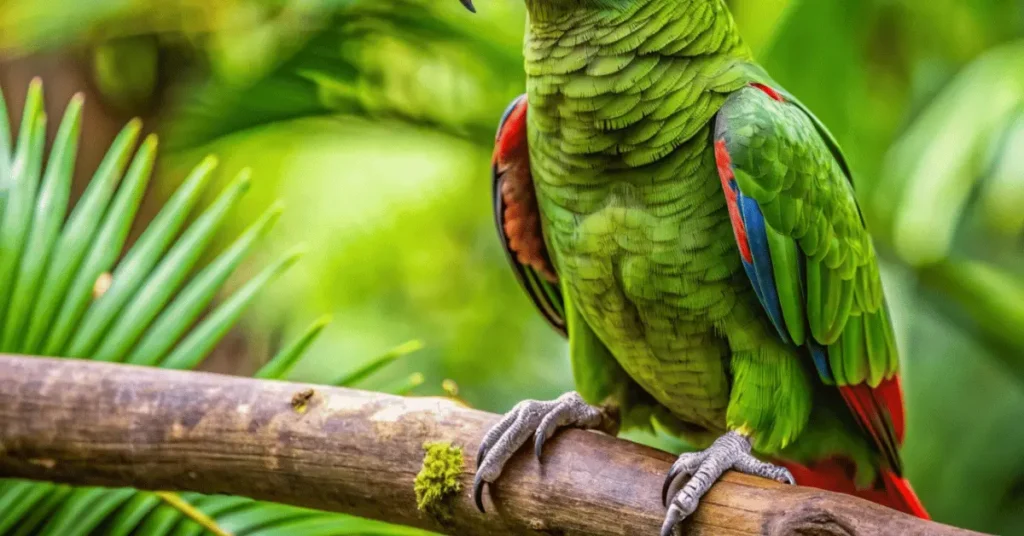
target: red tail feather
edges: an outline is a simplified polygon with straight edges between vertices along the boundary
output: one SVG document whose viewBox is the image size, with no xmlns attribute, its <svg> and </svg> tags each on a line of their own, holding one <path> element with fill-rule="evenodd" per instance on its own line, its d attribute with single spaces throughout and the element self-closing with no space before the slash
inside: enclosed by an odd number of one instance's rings
<svg viewBox="0 0 1024 536">
<path fill-rule="evenodd" d="M 900 468 L 899 447 L 903 441 L 905 430 L 905 417 L 899 376 L 895 375 L 873 388 L 864 383 L 839 387 L 839 391 L 859 422 L 874 441 L 885 458 L 879 480 L 872 488 L 863 490 L 857 489 L 854 481 L 855 468 L 850 460 L 834 459 L 819 462 L 810 467 L 794 466 L 787 464 L 799 484 L 853 495 L 926 519 L 930 518 L 907 481 L 891 468 Z"/>
<path fill-rule="evenodd" d="M 924 519 L 930 519 L 929 515 L 911 487 L 909 481 L 887 470 L 883 470 L 882 475 L 886 490 L 887 496 L 892 502 L 890 506 L 894 508 Z"/>
<path fill-rule="evenodd" d="M 822 461 L 808 467 L 791 462 L 780 462 L 791 471 L 798 484 L 856 496 L 924 519 L 931 519 L 912 489 L 908 481 L 887 470 L 881 470 L 882 488 L 857 489 L 854 480 L 854 465 L 847 460 L 834 458 Z"/>
<path fill-rule="evenodd" d="M 894 375 L 892 378 L 884 380 L 873 390 L 874 395 L 880 400 L 883 406 L 889 410 L 891 419 L 898 443 L 902 445 L 905 434 L 905 413 L 904 409 L 902 389 L 899 375 Z"/>
</svg>

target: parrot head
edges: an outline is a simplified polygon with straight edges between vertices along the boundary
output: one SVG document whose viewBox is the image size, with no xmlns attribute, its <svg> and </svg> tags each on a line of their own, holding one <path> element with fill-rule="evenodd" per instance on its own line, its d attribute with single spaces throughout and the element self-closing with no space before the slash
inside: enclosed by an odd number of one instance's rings
<svg viewBox="0 0 1024 536">
<path fill-rule="evenodd" d="M 584 9 L 623 9 L 638 0 L 526 0 L 527 7 L 532 11 L 536 8 L 547 11 L 556 8 L 559 10 Z M 460 3 L 464 6 L 471 12 L 475 13 L 476 10 L 472 0 L 460 0 Z"/>
</svg>

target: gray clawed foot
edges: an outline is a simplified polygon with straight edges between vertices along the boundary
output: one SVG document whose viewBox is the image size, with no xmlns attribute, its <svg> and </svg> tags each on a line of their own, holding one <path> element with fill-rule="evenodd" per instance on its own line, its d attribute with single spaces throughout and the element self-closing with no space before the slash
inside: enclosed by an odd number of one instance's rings
<svg viewBox="0 0 1024 536">
<path fill-rule="evenodd" d="M 476 505 L 480 511 L 484 512 L 482 496 L 484 483 L 493 483 L 500 475 L 506 463 L 531 436 L 537 434 L 534 446 L 535 455 L 540 458 L 544 444 L 559 428 L 568 426 L 587 429 L 600 429 L 614 433 L 617 426 L 617 418 L 600 408 L 587 404 L 577 392 L 569 392 L 553 401 L 542 401 L 528 400 L 519 403 L 488 431 L 481 443 L 477 456 L 477 467 L 473 492 Z"/>
<path fill-rule="evenodd" d="M 761 461 L 751 455 L 751 443 L 748 438 L 736 432 L 729 432 L 716 440 L 708 449 L 699 452 L 685 453 L 678 458 L 669 471 L 662 490 L 662 500 L 668 510 L 661 532 L 661 536 L 671 536 L 680 522 L 693 513 L 696 509 L 700 500 L 717 480 L 729 469 L 790 484 L 796 483 L 788 469 Z"/>
</svg>

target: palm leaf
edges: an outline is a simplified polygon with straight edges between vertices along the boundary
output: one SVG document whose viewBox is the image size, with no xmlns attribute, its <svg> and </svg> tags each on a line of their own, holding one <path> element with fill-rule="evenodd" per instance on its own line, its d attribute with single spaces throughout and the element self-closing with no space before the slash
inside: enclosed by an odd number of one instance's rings
<svg viewBox="0 0 1024 536">
<path fill-rule="evenodd" d="M 197 166 L 127 253 L 121 253 L 152 172 L 158 141 L 151 135 L 135 150 L 141 126 L 136 120 L 123 128 L 69 217 L 65 218 L 82 116 L 82 98 L 76 96 L 66 110 L 43 171 L 46 118 L 42 110 L 42 84 L 36 79 L 30 87 L 16 144 L 12 147 L 5 105 L 0 108 L 0 351 L 120 361 L 184 369 L 197 367 L 236 322 L 247 305 L 301 256 L 299 250 L 284 255 L 245 282 L 200 320 L 241 262 L 278 219 L 282 210 L 276 203 L 205 267 L 195 269 L 219 227 L 248 188 L 248 173 L 243 171 L 191 224 L 185 225 L 217 163 L 210 157 Z M 238 533 L 259 534 L 423 534 L 419 531 L 351 517 L 239 498 L 145 492 L 127 488 L 113 489 L 0 479 L 0 534 L 87 535 Z M 261 373 L 262 378 L 282 378 L 327 322 L 321 320 L 294 343 L 286 346 Z M 97 296 L 94 287 L 105 274 L 112 274 L 109 288 Z M 395 353 L 370 363 L 370 372 L 399 356 Z"/>
</svg>

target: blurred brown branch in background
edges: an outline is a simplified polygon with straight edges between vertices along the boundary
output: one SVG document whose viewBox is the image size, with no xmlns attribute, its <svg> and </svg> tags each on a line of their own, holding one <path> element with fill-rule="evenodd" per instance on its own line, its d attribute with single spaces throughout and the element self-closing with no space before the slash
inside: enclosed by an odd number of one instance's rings
<svg viewBox="0 0 1024 536">
<path fill-rule="evenodd" d="M 476 511 L 470 493 L 477 442 L 497 416 L 436 398 L 406 398 L 348 389 L 82 361 L 0 355 L 0 475 L 81 484 L 242 495 L 272 501 L 353 514 L 454 534 L 657 534 L 664 512 L 658 496 L 663 478 L 674 458 L 670 454 L 599 434 L 573 430 L 560 434 L 545 451 L 542 465 L 526 452 L 512 460 L 500 482 L 490 487 L 489 514 Z M 770 534 L 874 535 L 891 534 L 966 535 L 975 533 L 924 521 L 852 497 L 730 474 L 711 491 L 687 526 L 689 534 L 739 535 Z M 413 482 L 423 465 L 425 443 L 446 442 L 462 449 L 466 456 L 458 477 L 462 489 L 448 498 L 444 519 L 419 510 Z"/>
</svg>

